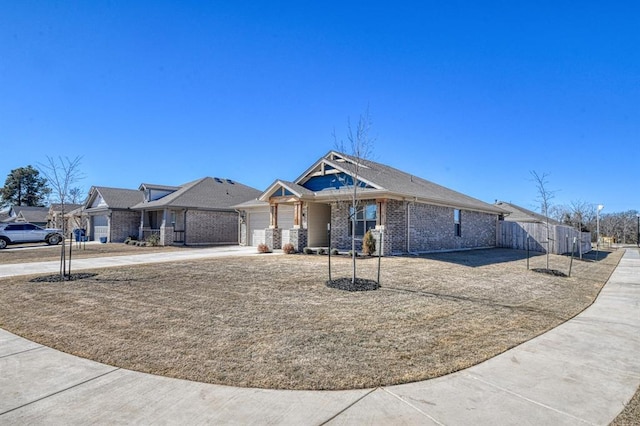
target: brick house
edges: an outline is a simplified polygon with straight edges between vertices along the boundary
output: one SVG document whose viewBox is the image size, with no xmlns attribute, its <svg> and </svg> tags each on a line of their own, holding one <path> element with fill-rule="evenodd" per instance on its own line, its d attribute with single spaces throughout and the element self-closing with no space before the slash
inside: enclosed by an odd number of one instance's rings
<svg viewBox="0 0 640 426">
<path fill-rule="evenodd" d="M 368 160 L 360 160 L 342 153 L 331 151 L 311 166 L 293 182 L 277 180 L 256 199 L 235 206 L 240 212 L 241 245 L 257 245 L 262 242 L 275 250 L 290 242 L 298 250 L 308 247 L 328 247 L 327 225 L 331 226 L 331 247 L 343 250 L 351 249 L 352 206 L 351 201 L 355 181 L 357 182 L 358 206 L 355 224 L 357 237 L 360 241 L 357 249 L 361 251 L 361 238 L 370 228 L 378 240 L 383 233 L 383 255 L 495 247 L 497 223 L 504 211 L 500 208 L 388 166 Z"/>
<path fill-rule="evenodd" d="M 9 208 L 5 218 L 1 222 L 26 222 L 45 227 L 47 226 L 47 219 L 48 209 L 47 207 L 27 206 L 13 206 Z"/>
<path fill-rule="evenodd" d="M 142 200 L 131 208 L 138 213 L 138 234 L 140 238 L 147 238 L 151 235 L 157 235 L 160 245 L 182 244 L 187 245 L 238 244 L 239 236 L 238 211 L 230 207 L 261 195 L 260 191 L 229 179 L 206 177 L 178 186 L 146 184 L 140 185 L 139 190 Z"/>
<path fill-rule="evenodd" d="M 84 206 L 84 213 L 87 219 L 87 233 L 90 240 L 98 240 L 105 237 L 108 242 L 123 242 L 130 236 L 137 236 L 140 222 L 140 213 L 131 208 L 143 200 L 143 195 L 140 191 L 128 189 L 92 186 Z"/>
<path fill-rule="evenodd" d="M 64 208 L 64 216 L 62 209 L 62 204 L 56 203 L 50 205 L 47 216 L 47 227 L 54 228 L 63 229 L 68 232 L 78 228 L 85 228 L 85 223 L 83 213 L 83 204 L 65 203 Z"/>
</svg>

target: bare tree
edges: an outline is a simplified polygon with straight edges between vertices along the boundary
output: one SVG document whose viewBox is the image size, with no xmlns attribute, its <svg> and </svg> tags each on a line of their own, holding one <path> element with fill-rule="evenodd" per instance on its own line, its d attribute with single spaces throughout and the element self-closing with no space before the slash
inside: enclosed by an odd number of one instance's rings
<svg viewBox="0 0 640 426">
<path fill-rule="evenodd" d="M 545 217 L 547 238 L 546 261 L 546 268 L 549 269 L 550 236 L 549 216 L 551 205 L 551 201 L 555 196 L 555 191 L 550 190 L 548 187 L 548 174 L 544 173 L 541 175 L 534 171 L 530 171 L 538 192 L 538 196 L 536 200 L 540 206 L 541 212 Z"/>
<path fill-rule="evenodd" d="M 345 167 L 351 176 L 349 181 L 342 182 L 342 184 L 350 189 L 351 197 L 350 217 L 351 223 L 352 283 L 356 283 L 356 260 L 357 256 L 356 247 L 356 224 L 358 212 L 362 209 L 359 202 L 359 190 L 361 185 L 360 176 L 362 161 L 370 158 L 372 154 L 375 138 L 370 135 L 371 125 L 371 120 L 368 107 L 365 112 L 361 114 L 355 129 L 353 127 L 350 120 L 348 120 L 347 135 L 347 141 L 342 140 L 338 141 L 334 131 L 333 135 L 335 143 L 336 149 L 342 153 L 350 155 L 354 161 L 345 163 Z"/>
<path fill-rule="evenodd" d="M 57 161 L 51 157 L 47 157 L 47 164 L 40 164 L 39 169 L 46 178 L 53 191 L 54 196 L 60 204 L 61 208 L 63 237 L 61 246 L 60 269 L 60 276 L 63 281 L 67 275 L 70 280 L 71 274 L 71 251 L 69 256 L 68 275 L 67 271 L 65 242 L 67 237 L 67 233 L 65 217 L 65 204 L 68 199 L 72 198 L 71 192 L 75 189 L 72 185 L 84 177 L 80 172 L 81 157 L 77 157 L 71 160 L 67 157 L 63 158 L 59 157 Z"/>
<path fill-rule="evenodd" d="M 79 187 L 74 187 L 69 190 L 69 202 L 72 204 L 80 204 L 83 200 L 82 201 L 84 191 Z"/>
</svg>

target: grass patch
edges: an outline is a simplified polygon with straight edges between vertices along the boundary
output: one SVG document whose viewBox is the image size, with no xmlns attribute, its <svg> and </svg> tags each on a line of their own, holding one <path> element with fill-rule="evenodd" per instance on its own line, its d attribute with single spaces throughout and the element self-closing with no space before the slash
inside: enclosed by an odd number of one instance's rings
<svg viewBox="0 0 640 426">
<path fill-rule="evenodd" d="M 623 254 L 615 251 L 597 262 L 575 261 L 570 279 L 528 271 L 522 251 L 495 249 L 415 257 L 391 257 L 382 259 L 381 287 L 376 291 L 340 291 L 327 287 L 327 258 L 319 256 L 235 257 L 95 270 L 96 276 L 62 283 L 31 283 L 31 276 L 0 279 L 0 326 L 44 345 L 118 367 L 191 380 L 237 386 L 288 389 L 352 389 L 404 383 L 436 377 L 477 364 L 566 321 L 591 304 Z M 351 277 L 351 259 L 338 257 L 332 259 L 332 278 Z M 375 280 L 377 259 L 358 259 L 358 277 Z M 568 257 L 551 256 L 551 267 L 559 271 L 568 266 Z M 544 257 L 531 259 L 531 267 L 544 265 Z"/>
</svg>

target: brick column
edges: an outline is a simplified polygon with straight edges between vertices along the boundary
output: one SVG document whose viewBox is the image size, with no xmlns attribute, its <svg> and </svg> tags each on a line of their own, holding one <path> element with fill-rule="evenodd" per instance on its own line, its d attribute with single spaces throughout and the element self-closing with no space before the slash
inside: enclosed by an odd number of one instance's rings
<svg viewBox="0 0 640 426">
<path fill-rule="evenodd" d="M 290 242 L 294 247 L 297 252 L 301 252 L 307 245 L 308 237 L 308 233 L 307 229 L 298 228 L 290 229 Z"/>
<path fill-rule="evenodd" d="M 282 248 L 282 230 L 278 228 L 269 228 L 265 230 L 265 244 L 273 250 Z"/>
</svg>

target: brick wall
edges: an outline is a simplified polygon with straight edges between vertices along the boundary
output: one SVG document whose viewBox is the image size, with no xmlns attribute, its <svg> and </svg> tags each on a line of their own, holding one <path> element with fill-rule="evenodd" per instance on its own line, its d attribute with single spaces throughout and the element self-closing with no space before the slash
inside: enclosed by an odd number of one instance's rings
<svg viewBox="0 0 640 426">
<path fill-rule="evenodd" d="M 238 244 L 238 214 L 235 212 L 222 212 L 208 211 L 188 210 L 186 216 L 186 231 L 185 242 L 187 245 L 210 244 Z"/>
<path fill-rule="evenodd" d="M 388 200 L 386 208 L 386 218 L 383 218 L 384 234 L 384 249 L 383 254 L 388 255 L 393 253 L 422 252 L 487 247 L 492 247 L 496 245 L 496 215 L 462 210 L 461 215 L 461 236 L 455 236 L 453 208 L 394 200 Z M 332 234 L 332 246 L 342 250 L 351 250 L 351 237 L 349 233 L 349 212 L 350 202 L 337 202 L 332 204 L 331 214 Z M 356 250 L 361 251 L 361 240 L 356 240 Z M 363 204 L 374 200 L 362 200 Z M 410 231 L 407 233 L 407 225 L 409 221 Z"/>
<path fill-rule="evenodd" d="M 124 242 L 128 236 L 137 236 L 139 232 L 141 214 L 137 211 L 121 210 L 115 210 L 111 212 L 110 225 L 110 231 L 109 242 Z"/>
<path fill-rule="evenodd" d="M 496 246 L 496 215 L 465 210 L 461 210 L 461 236 L 455 236 L 453 208 L 416 203 L 410 203 L 409 214 L 411 230 L 409 234 L 409 244 L 411 252 L 419 252 L 487 247 Z"/>
</svg>

